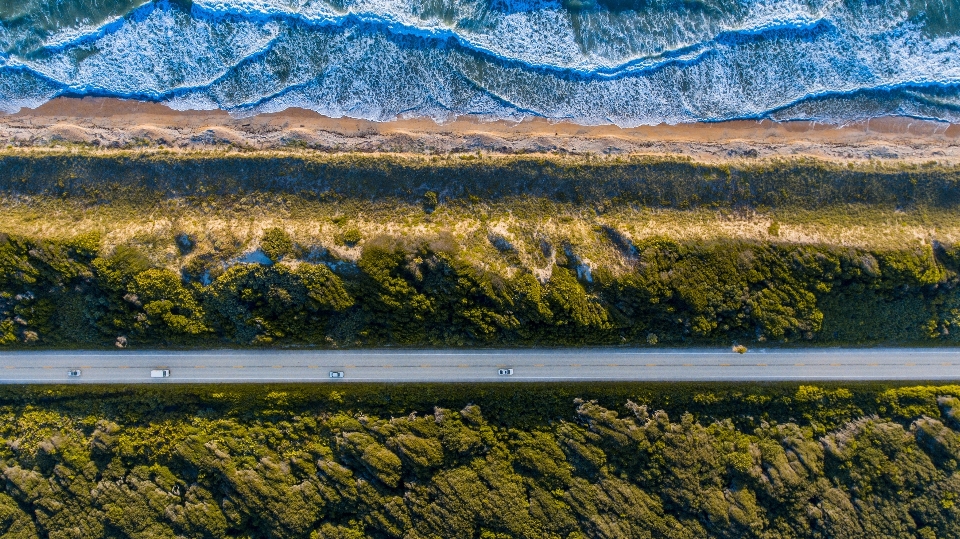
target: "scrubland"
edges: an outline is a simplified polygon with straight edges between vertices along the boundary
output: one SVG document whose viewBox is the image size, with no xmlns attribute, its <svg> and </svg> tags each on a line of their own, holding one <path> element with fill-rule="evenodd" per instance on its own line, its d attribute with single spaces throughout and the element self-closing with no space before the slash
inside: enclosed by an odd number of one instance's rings
<svg viewBox="0 0 960 539">
<path fill-rule="evenodd" d="M 836 385 L 625 384 L 487 385 L 194 386 L 0 388 L 0 475 L 0 534 L 8 538 L 67 537 L 184 537 L 363 538 L 407 537 L 542 538 L 622 537 L 731 538 L 954 537 L 960 534 L 958 507 L 960 436 L 958 386 L 868 384 Z"/>
<path fill-rule="evenodd" d="M 432 157 L 223 152 L 103 151 L 77 148 L 0 152 L 0 348 L 50 348 L 478 346 L 897 345 L 954 346 L 960 336 L 960 169 L 944 165 L 834 164 L 805 160 L 712 165 L 677 159 L 458 155 Z M 0 387 L 0 536 L 20 539 L 84 537 L 465 538 L 699 537 L 816 538 L 855 537 L 935 538 L 960 536 L 957 494 L 960 489 L 960 386 L 865 384 L 508 384 L 438 385 L 56 386 Z"/>
<path fill-rule="evenodd" d="M 781 343 L 946 345 L 957 339 L 960 308 L 958 290 L 959 168 L 941 165 L 839 164 L 808 160 L 704 164 L 682 159 L 455 155 L 442 157 L 264 152 L 73 151 L 13 150 L 0 155 L 2 167 L 0 342 L 9 347 L 286 345 L 311 347 L 565 345 L 600 344 L 657 345 Z"/>
</svg>

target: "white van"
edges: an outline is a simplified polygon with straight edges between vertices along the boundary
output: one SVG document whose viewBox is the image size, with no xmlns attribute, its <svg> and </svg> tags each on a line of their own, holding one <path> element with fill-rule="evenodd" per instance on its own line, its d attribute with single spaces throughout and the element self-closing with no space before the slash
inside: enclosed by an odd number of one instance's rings
<svg viewBox="0 0 960 539">
<path fill-rule="evenodd" d="M 164 369 L 160 370 L 151 370 L 150 374 L 151 378 L 164 378 L 169 377 L 170 373 L 170 369 Z"/>
</svg>

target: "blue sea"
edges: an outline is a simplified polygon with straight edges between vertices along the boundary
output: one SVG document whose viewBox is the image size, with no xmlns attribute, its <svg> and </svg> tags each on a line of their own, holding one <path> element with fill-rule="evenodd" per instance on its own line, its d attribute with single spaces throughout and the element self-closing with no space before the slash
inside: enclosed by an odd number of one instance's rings
<svg viewBox="0 0 960 539">
<path fill-rule="evenodd" d="M 105 96 L 161 102 L 175 109 L 224 109 L 239 117 L 301 106 L 329 116 L 382 120 L 422 116 L 444 121 L 466 114 L 493 119 L 548 118 L 586 124 L 642 125 L 759 118 L 800 119 L 842 123 L 878 116 L 891 115 L 960 122 L 960 0 L 161 0 L 0 0 L 0 111 L 13 112 L 62 96 Z"/>
</svg>

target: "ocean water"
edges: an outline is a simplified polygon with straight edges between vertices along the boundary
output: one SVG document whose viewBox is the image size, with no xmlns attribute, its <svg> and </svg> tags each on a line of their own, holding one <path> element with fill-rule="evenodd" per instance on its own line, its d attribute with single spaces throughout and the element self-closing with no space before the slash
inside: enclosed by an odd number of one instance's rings
<svg viewBox="0 0 960 539">
<path fill-rule="evenodd" d="M 637 125 L 751 118 L 804 119 L 842 123 L 885 114 L 960 122 L 960 0 L 158 0 L 0 0 L 0 111 L 11 112 L 41 104 L 57 96 L 108 96 L 158 101 L 177 109 L 223 109 L 240 116 L 300 107 L 336 117 L 388 120 L 400 117 L 429 117 L 442 121 L 466 114 L 511 119 L 535 116 L 587 124 Z"/>
</svg>

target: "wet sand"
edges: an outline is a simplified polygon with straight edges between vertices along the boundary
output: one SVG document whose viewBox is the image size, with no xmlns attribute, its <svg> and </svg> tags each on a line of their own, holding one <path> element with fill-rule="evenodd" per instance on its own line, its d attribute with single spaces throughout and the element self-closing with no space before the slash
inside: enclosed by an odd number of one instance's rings
<svg viewBox="0 0 960 539">
<path fill-rule="evenodd" d="M 960 163 L 960 125 L 903 118 L 885 117 L 839 126 L 802 122 L 745 121 L 649 126 L 625 129 L 614 126 L 582 126 L 565 122 L 555 123 L 540 119 L 525 120 L 519 123 L 466 118 L 440 125 L 428 119 L 400 119 L 390 122 L 329 118 L 308 110 L 298 109 L 237 119 L 222 111 L 177 111 L 160 104 L 104 98 L 58 98 L 35 109 L 25 109 L 13 115 L 0 115 L 0 144 L 22 147 L 48 147 L 62 142 L 88 144 L 101 148 L 158 147 L 189 150 L 231 147 L 258 150 L 310 148 L 330 152 L 393 152 L 428 154 L 458 152 L 511 153 L 559 153 L 609 155 L 680 155 L 703 161 L 788 157 L 812 157 L 830 160 L 880 160 L 884 161 Z"/>
</svg>

